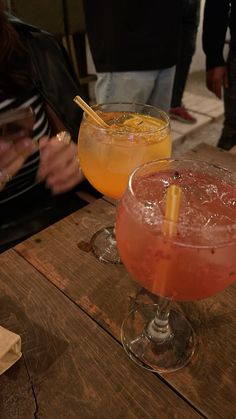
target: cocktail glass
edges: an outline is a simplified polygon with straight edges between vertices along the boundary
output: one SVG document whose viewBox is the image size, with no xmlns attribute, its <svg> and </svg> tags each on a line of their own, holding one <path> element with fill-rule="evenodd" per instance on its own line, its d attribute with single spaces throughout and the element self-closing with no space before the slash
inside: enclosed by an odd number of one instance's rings
<svg viewBox="0 0 236 419">
<path fill-rule="evenodd" d="M 110 103 L 93 106 L 93 110 L 97 112 L 102 119 L 109 125 L 108 129 L 102 127 L 92 120 L 90 116 L 84 114 L 79 133 L 78 146 L 78 153 L 81 167 L 85 176 L 88 180 L 96 189 L 109 198 L 120 199 L 127 185 L 129 176 L 134 169 L 141 164 L 154 159 L 169 157 L 171 153 L 171 149 L 170 128 L 169 119 L 166 113 L 154 107 L 148 105 L 131 103 Z M 95 233 L 91 241 L 93 251 L 98 258 L 103 261 L 115 263 L 119 262 L 120 260 L 117 250 L 114 230 L 114 226 L 110 226 Z"/>
<path fill-rule="evenodd" d="M 188 363 L 194 353 L 196 340 L 192 327 L 181 311 L 171 309 L 171 301 L 190 301 L 206 298 L 219 292 L 236 280 L 236 174 L 210 163 L 194 160 L 165 159 L 147 163 L 136 169 L 130 177 L 127 189 L 120 202 L 117 213 L 116 228 L 117 247 L 122 261 L 135 280 L 152 293 L 160 297 L 157 304 L 140 305 L 129 313 L 122 326 L 121 338 L 125 350 L 135 362 L 153 371 L 166 372 L 178 370 Z M 179 217 L 177 223 L 172 223 L 165 218 L 166 197 L 168 188 L 173 184 L 180 186 L 182 191 Z M 170 223 L 175 234 L 171 235 L 166 234 L 166 223 Z"/>
</svg>

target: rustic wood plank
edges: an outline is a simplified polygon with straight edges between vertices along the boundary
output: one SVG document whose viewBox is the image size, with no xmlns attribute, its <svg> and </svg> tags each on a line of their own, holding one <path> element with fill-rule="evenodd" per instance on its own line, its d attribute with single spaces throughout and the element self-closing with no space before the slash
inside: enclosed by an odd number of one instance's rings
<svg viewBox="0 0 236 419">
<path fill-rule="evenodd" d="M 235 360 L 236 344 L 235 340 L 236 328 L 236 310 L 235 306 L 236 294 L 236 282 L 223 292 L 213 297 L 200 301 L 188 303 L 174 304 L 172 305 L 183 311 L 191 323 L 196 334 L 197 340 L 197 346 L 196 351 L 189 365 L 175 373 L 168 375 L 163 375 L 166 380 L 179 392 L 185 396 L 194 405 L 203 411 L 207 417 L 213 418 L 232 419 L 236 417 L 236 390 L 235 386 L 236 378 L 236 365 Z M 135 301 L 136 305 L 145 303 L 150 304 L 159 300 L 142 288 L 137 294 Z"/>
<path fill-rule="evenodd" d="M 17 246 L 16 250 L 26 258 L 53 283 L 72 299 L 102 326 L 120 340 L 120 328 L 123 320 L 133 303 L 137 303 L 136 295 L 139 291 L 139 287 L 129 276 L 123 266 L 113 266 L 103 264 L 96 260 L 93 255 L 78 248 L 76 244 L 79 238 L 85 241 L 91 236 L 90 229 L 94 231 L 94 226 L 98 226 L 99 213 L 104 219 L 104 211 L 108 211 L 108 218 L 116 209 L 104 201 L 99 201 L 68 217 L 58 224 L 53 226 L 27 241 Z M 223 402 L 226 409 L 231 409 L 236 415 L 236 406 L 232 406 L 231 400 L 235 397 L 235 388 L 234 383 L 236 371 L 231 366 L 233 353 L 236 349 L 236 344 L 232 341 L 236 331 L 235 303 L 236 290 L 234 285 L 217 297 L 201 302 L 184 306 L 187 315 L 193 323 L 200 342 L 196 357 L 192 361 L 190 365 L 180 372 L 165 377 L 168 382 L 200 409 L 207 414 L 218 414 Z M 149 301 L 149 296 L 142 290 L 138 302 Z M 215 398 L 217 389 L 219 385 L 219 375 L 224 385 L 219 395 Z M 207 392 L 209 397 L 203 398 L 203 391 Z"/>
<path fill-rule="evenodd" d="M 105 264 L 96 259 L 91 251 L 90 240 L 93 234 L 99 229 L 113 223 L 115 216 L 116 207 L 103 200 L 97 201 L 72 214 L 61 222 L 55 224 L 27 240 L 16 246 L 15 250 L 24 257 L 53 283 L 105 327 L 109 326 L 109 330 L 116 338 L 120 340 L 120 326 L 129 307 L 129 297 L 133 300 L 139 287 L 129 276 L 123 265 L 115 265 Z"/>
<path fill-rule="evenodd" d="M 35 414 L 37 410 L 37 406 L 34 394 L 32 387 L 24 361 L 24 358 L 16 364 L 6 372 L 0 378 L 0 415 L 1 419 L 13 419 L 17 418 L 22 419 L 31 419 L 35 418 Z M 0 298 L 1 302 L 6 303 L 6 299 Z M 1 313 L 2 315 L 2 310 L 0 310 L 0 320 L 2 324 Z M 8 319 L 6 319 L 6 324 L 8 324 L 9 316 L 8 312 Z M 10 307 L 7 303 L 5 308 Z M 15 325 L 13 323 L 13 331 Z"/>
<path fill-rule="evenodd" d="M 123 266 L 117 266 L 105 265 L 97 261 L 89 251 L 89 241 L 93 232 L 99 227 L 107 225 L 115 215 L 115 207 L 101 200 L 79 211 L 27 241 L 17 246 L 16 250 L 99 323 L 119 340 L 120 338 L 120 326 L 131 305 L 138 302 L 150 301 L 150 296 L 138 287 L 127 274 Z M 198 408 L 211 417 L 236 417 L 236 405 L 233 401 L 236 396 L 235 382 L 236 378 L 236 368 L 233 360 L 236 349 L 236 344 L 233 338 L 236 332 L 235 301 L 236 297 L 236 284 L 232 286 L 217 296 L 198 303 L 182 305 L 183 309 L 192 322 L 199 339 L 199 346 L 196 356 L 188 366 L 177 373 L 166 376 L 165 379 Z M 236 158 L 228 153 L 204 144 L 199 146 L 194 150 L 186 154 L 187 157 L 202 158 L 236 170 Z M 78 248 L 77 242 L 85 242 L 84 247 Z"/>
<path fill-rule="evenodd" d="M 5 327 L 11 325 L 22 336 L 22 348 L 29 375 L 28 386 L 32 386 L 35 395 L 36 405 L 35 417 L 44 419 L 113 418 L 184 418 L 182 417 L 195 418 L 202 417 L 154 375 L 133 364 L 125 354 L 121 346 L 62 293 L 21 257 L 12 250 L 1 254 L 0 289 L 1 296 L 0 321 Z M 24 393 L 19 385 L 18 374 L 22 372 L 24 362 L 22 358 L 8 373 L 0 376 L 0 395 L 4 398 L 0 413 L 0 418 L 21 419 L 30 417 L 24 399 Z M 7 394 L 2 387 L 7 384 Z M 9 408 L 9 399 L 13 407 Z"/>
</svg>

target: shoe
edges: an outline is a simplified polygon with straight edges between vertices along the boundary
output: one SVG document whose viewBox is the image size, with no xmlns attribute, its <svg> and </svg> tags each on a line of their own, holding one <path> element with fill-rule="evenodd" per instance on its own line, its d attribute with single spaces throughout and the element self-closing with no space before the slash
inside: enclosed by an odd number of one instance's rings
<svg viewBox="0 0 236 419">
<path fill-rule="evenodd" d="M 173 108 L 170 109 L 169 114 L 170 112 L 170 117 L 173 119 L 179 120 L 181 122 L 189 124 L 193 124 L 197 122 L 196 118 L 195 118 L 191 115 L 189 113 L 183 104 L 181 106 Z"/>
</svg>

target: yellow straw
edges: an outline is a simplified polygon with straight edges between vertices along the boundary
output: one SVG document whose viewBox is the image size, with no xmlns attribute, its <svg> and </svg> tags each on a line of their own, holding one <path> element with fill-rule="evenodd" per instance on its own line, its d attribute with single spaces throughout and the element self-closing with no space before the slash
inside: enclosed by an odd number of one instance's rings
<svg viewBox="0 0 236 419">
<path fill-rule="evenodd" d="M 176 233 L 176 224 L 178 220 L 180 207 L 182 189 L 178 186 L 173 184 L 168 189 L 167 194 L 167 198 L 165 214 L 165 221 L 163 229 L 163 233 L 168 236 L 174 236 Z"/>
<path fill-rule="evenodd" d="M 173 237 L 175 236 L 177 231 L 176 226 L 177 221 L 178 221 L 182 191 L 180 187 L 175 185 L 171 185 L 168 189 L 167 194 L 167 198 L 165 214 L 165 220 L 163 228 L 163 232 L 164 236 Z M 172 260 L 171 256 L 172 256 L 170 243 L 163 244 L 165 250 L 170 256 L 170 258 L 161 258 L 158 262 L 158 268 L 161 273 L 162 271 L 162 285 L 163 289 L 160 291 L 160 287 L 159 276 L 156 281 L 153 281 L 152 292 L 155 294 L 161 294 L 165 295 L 166 286 L 168 289 L 168 281 L 174 276 L 173 269 Z"/>
<path fill-rule="evenodd" d="M 89 105 L 79 96 L 77 96 L 72 100 L 85 111 L 97 124 L 104 128 L 109 128 L 109 126 Z"/>
</svg>

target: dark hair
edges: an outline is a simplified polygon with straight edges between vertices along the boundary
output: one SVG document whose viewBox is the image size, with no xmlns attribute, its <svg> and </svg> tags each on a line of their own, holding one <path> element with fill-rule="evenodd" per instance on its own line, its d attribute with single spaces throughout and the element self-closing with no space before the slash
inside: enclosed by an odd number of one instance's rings
<svg viewBox="0 0 236 419">
<path fill-rule="evenodd" d="M 0 88 L 9 95 L 25 95 L 27 91 L 32 90 L 32 83 L 30 79 L 31 69 L 30 58 L 20 39 L 18 34 L 6 16 L 3 0 L 0 0 Z"/>
</svg>

